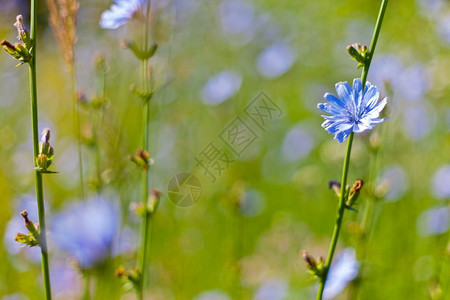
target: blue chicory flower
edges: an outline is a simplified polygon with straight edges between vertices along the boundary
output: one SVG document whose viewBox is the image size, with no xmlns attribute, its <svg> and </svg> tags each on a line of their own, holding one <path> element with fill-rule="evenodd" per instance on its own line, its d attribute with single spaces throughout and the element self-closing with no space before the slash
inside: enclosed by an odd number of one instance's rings
<svg viewBox="0 0 450 300">
<path fill-rule="evenodd" d="M 120 216 L 118 208 L 110 201 L 102 198 L 83 202 L 77 202 L 72 204 L 64 211 L 54 216 L 51 221 L 51 236 L 52 240 L 61 250 L 65 251 L 74 257 L 81 269 L 89 269 L 97 265 L 105 260 L 112 254 L 114 243 L 119 232 Z"/>
<path fill-rule="evenodd" d="M 100 26 L 105 29 L 115 29 L 127 23 L 129 19 L 131 19 L 137 11 L 141 9 L 144 6 L 145 0 L 114 0 L 115 4 L 112 5 L 109 10 L 104 11 L 101 16 L 100 22 Z"/>
<path fill-rule="evenodd" d="M 318 108 L 332 116 L 322 115 L 325 119 L 322 125 L 330 134 L 334 134 L 336 139 L 341 143 L 347 139 L 351 132 L 360 133 L 366 130 L 374 128 L 376 124 L 383 123 L 384 119 L 379 119 L 379 115 L 385 106 L 387 102 L 386 98 L 378 102 L 380 93 L 378 88 L 367 81 L 363 94 L 362 89 L 362 83 L 360 79 L 353 79 L 353 88 L 346 82 L 338 82 L 336 85 L 337 97 L 327 92 L 324 97 L 328 103 L 319 103 Z"/>
</svg>

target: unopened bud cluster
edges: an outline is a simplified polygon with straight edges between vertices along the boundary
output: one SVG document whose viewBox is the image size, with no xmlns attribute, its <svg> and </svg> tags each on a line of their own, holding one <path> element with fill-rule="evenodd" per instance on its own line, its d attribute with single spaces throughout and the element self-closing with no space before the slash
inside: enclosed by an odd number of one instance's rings
<svg viewBox="0 0 450 300">
<path fill-rule="evenodd" d="M 129 159 L 139 167 L 143 168 L 146 172 L 150 166 L 154 163 L 154 161 L 151 157 L 150 159 L 150 154 L 146 151 L 141 149 L 137 151 L 138 152 L 134 155 L 130 155 L 129 158 Z"/>
<path fill-rule="evenodd" d="M 50 129 L 46 128 L 45 128 L 42 133 L 41 141 L 39 144 L 39 153 L 37 157 L 36 158 L 36 168 L 40 171 L 44 172 L 48 172 L 47 170 L 53 162 L 54 151 L 50 143 L 49 144 L 50 136 Z"/>
<path fill-rule="evenodd" d="M 357 179 L 351 188 L 348 184 L 344 191 L 344 200 L 345 206 L 347 209 L 354 210 L 353 206 L 355 205 L 360 193 L 364 183 L 362 179 Z M 335 194 L 339 197 L 341 196 L 341 185 L 339 182 L 335 181 L 330 181 L 329 184 L 329 188 L 333 190 Z"/>
<path fill-rule="evenodd" d="M 121 279 L 126 283 L 130 283 L 134 286 L 133 287 L 139 290 L 139 288 L 141 284 L 141 273 L 139 269 L 134 268 L 127 270 L 124 266 L 120 266 L 116 269 L 115 274 L 115 276 Z"/>
<path fill-rule="evenodd" d="M 40 230 L 39 225 L 34 224 L 31 220 L 28 219 L 28 215 L 27 211 L 22 211 L 21 214 L 25 221 L 25 225 L 28 230 L 29 230 L 28 234 L 20 233 L 18 233 L 15 237 L 15 241 L 22 243 L 31 247 L 38 246 L 39 246 L 40 234 Z"/>
<path fill-rule="evenodd" d="M 310 255 L 305 251 L 304 250 L 300 253 L 302 253 L 303 260 L 305 261 L 306 266 L 311 274 L 318 277 L 319 278 L 323 278 L 325 271 L 325 264 L 322 256 L 319 256 L 318 260 L 317 261 Z"/>
<path fill-rule="evenodd" d="M 357 67 L 357 69 L 364 67 L 368 59 L 368 50 L 367 45 L 362 45 L 362 47 L 359 43 L 355 43 L 347 46 L 347 50 L 350 55 L 353 59 L 359 63 Z"/>
<path fill-rule="evenodd" d="M 156 189 L 152 189 L 152 191 L 148 198 L 147 204 L 147 208 L 143 203 L 139 203 L 139 204 L 134 202 L 130 204 L 130 206 L 131 210 L 135 212 L 138 216 L 143 217 L 145 217 L 146 213 L 150 216 L 151 216 L 157 211 L 159 204 L 161 196 L 161 192 L 160 191 Z"/>
<path fill-rule="evenodd" d="M 16 23 L 14 25 L 17 29 L 18 33 L 18 37 L 19 43 L 13 44 L 5 40 L 1 41 L 0 44 L 3 46 L 4 50 L 14 58 L 21 62 L 17 66 L 30 62 L 32 58 L 31 50 L 33 46 L 33 41 L 31 40 L 29 32 L 25 28 L 23 23 L 23 19 L 22 15 L 18 15 L 16 19 Z"/>
</svg>

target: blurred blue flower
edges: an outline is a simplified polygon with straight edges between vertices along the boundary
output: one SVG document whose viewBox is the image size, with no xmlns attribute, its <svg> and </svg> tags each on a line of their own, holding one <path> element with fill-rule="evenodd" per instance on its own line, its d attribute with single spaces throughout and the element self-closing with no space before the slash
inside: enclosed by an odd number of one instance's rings
<svg viewBox="0 0 450 300">
<path fill-rule="evenodd" d="M 134 15 L 140 8 L 144 6 L 145 0 L 114 0 L 115 4 L 112 5 L 109 10 L 104 11 L 101 16 L 100 22 L 100 26 L 105 29 L 115 29 L 127 23 L 129 19 L 131 19 Z"/>
<path fill-rule="evenodd" d="M 287 283 L 284 279 L 276 278 L 265 280 L 256 292 L 255 296 L 252 298 L 255 300 L 279 300 L 286 299 L 287 295 L 288 295 L 289 287 Z"/>
<path fill-rule="evenodd" d="M 69 206 L 65 211 L 54 216 L 51 221 L 51 234 L 52 240 L 61 250 L 65 251 L 74 257 L 78 263 L 79 267 L 83 269 L 88 269 L 93 267 L 107 259 L 112 254 L 112 247 L 118 233 L 119 225 L 119 212 L 115 205 L 103 198 L 99 198 L 85 202 L 76 202 Z"/>
<path fill-rule="evenodd" d="M 446 15 L 446 16 L 441 17 L 438 23 L 438 30 L 441 37 L 443 41 L 450 44 L 450 15 Z"/>
<path fill-rule="evenodd" d="M 52 287 L 52 292 L 56 298 L 61 299 L 74 299 L 78 298 L 82 290 L 82 280 L 81 275 L 78 270 L 76 270 L 70 260 L 52 259 L 52 262 L 50 272 L 50 276 Z"/>
<path fill-rule="evenodd" d="M 420 236 L 424 236 L 424 237 L 432 235 L 436 235 L 444 233 L 448 231 L 450 223 L 450 207 L 436 207 L 429 209 L 425 211 L 420 214 L 417 220 L 417 230 Z"/>
<path fill-rule="evenodd" d="M 430 87 L 429 80 L 431 82 L 430 75 L 424 67 L 420 65 L 417 65 L 403 69 L 400 73 L 399 72 L 397 83 L 398 84 L 397 89 L 402 98 L 406 100 L 414 102 L 423 99 L 423 98 Z"/>
<path fill-rule="evenodd" d="M 29 299 L 25 294 L 18 292 L 16 293 L 15 293 L 3 296 L 1 299 L 2 300 L 27 300 Z"/>
<path fill-rule="evenodd" d="M 448 106 L 445 112 L 445 122 L 447 127 L 447 131 L 449 131 L 450 133 L 450 106 Z"/>
<path fill-rule="evenodd" d="M 324 97 L 329 103 L 319 103 L 317 107 L 326 113 L 331 114 L 331 116 L 322 115 L 326 120 L 322 123 L 322 127 L 326 129 L 330 134 L 334 134 L 336 139 L 341 143 L 346 140 L 351 132 L 360 133 L 366 130 L 374 128 L 376 124 L 383 123 L 384 119 L 378 119 L 380 113 L 385 106 L 387 102 L 386 98 L 378 102 L 380 92 L 377 87 L 367 81 L 364 92 L 362 94 L 362 84 L 360 79 L 354 79 L 353 84 L 353 88 L 346 82 L 337 82 L 336 89 L 339 98 L 327 92 Z"/>
<path fill-rule="evenodd" d="M 217 105 L 223 102 L 237 93 L 241 87 L 242 79 L 241 75 L 239 73 L 232 71 L 224 71 L 211 77 L 204 87 L 202 93 L 203 103 L 210 105 Z"/>
<path fill-rule="evenodd" d="M 385 55 L 381 54 L 376 56 L 373 60 L 371 64 L 369 77 L 372 83 L 381 88 L 382 94 L 386 94 L 386 88 L 387 84 L 393 86 L 394 90 L 399 90 L 399 74 L 402 74 L 404 68 L 398 56 L 390 55 Z"/>
<path fill-rule="evenodd" d="M 439 199 L 450 199 L 450 164 L 447 164 L 442 166 L 437 170 L 433 176 L 432 181 L 433 190 L 432 191 L 435 196 Z"/>
<path fill-rule="evenodd" d="M 253 189 L 251 189 L 246 192 L 243 196 L 243 198 L 240 204 L 240 209 L 242 214 L 247 217 L 253 217 L 259 215 L 265 210 L 266 204 L 266 200 L 264 194 L 257 190 Z"/>
<path fill-rule="evenodd" d="M 257 66 L 259 73 L 265 77 L 270 79 L 278 77 L 284 74 L 291 68 L 294 63 L 296 59 L 294 52 L 288 44 L 282 43 L 276 43 L 263 50 L 257 59 Z"/>
<path fill-rule="evenodd" d="M 407 137 L 411 140 L 416 142 L 421 140 L 427 137 L 432 131 L 434 127 L 434 123 L 436 119 L 434 111 L 431 103 L 423 104 L 425 103 L 419 103 L 415 105 L 408 106 L 404 109 L 403 116 L 403 122 L 404 126 L 402 128 Z"/>
<path fill-rule="evenodd" d="M 354 248 L 346 248 L 340 253 L 335 262 L 331 266 L 327 278 L 323 295 L 323 299 L 332 299 L 342 291 L 347 285 L 350 282 L 357 277 L 360 264 L 356 259 L 356 254 Z"/>
<path fill-rule="evenodd" d="M 222 31 L 226 34 L 232 37 L 232 42 L 239 42 L 242 44 L 244 44 L 251 41 L 256 34 L 257 30 L 257 24 L 255 16 L 254 8 L 251 4 L 241 0 L 239 1 L 232 0 L 228 0 L 223 2 L 220 6 L 220 15 Z"/>
<path fill-rule="evenodd" d="M 418 7 L 419 5 L 419 9 L 418 11 L 422 13 L 431 15 L 431 17 L 435 16 L 436 15 L 443 10 L 444 0 L 416 0 Z"/>
<path fill-rule="evenodd" d="M 314 140 L 310 133 L 310 130 L 301 125 L 297 125 L 292 128 L 288 132 L 285 137 L 282 145 L 282 149 L 283 159 L 289 162 L 294 162 L 301 159 L 305 157 L 310 153 L 314 146 Z"/>
<path fill-rule="evenodd" d="M 380 196 L 384 197 L 386 202 L 394 202 L 403 197 L 405 193 L 409 187 L 409 181 L 408 176 L 404 168 L 399 165 L 391 165 L 384 169 L 380 177 L 377 181 L 376 193 Z"/>
<path fill-rule="evenodd" d="M 195 296 L 193 300 L 231 300 L 231 299 L 224 291 L 217 289 L 215 290 L 209 290 L 201 293 L 196 296 Z"/>
</svg>

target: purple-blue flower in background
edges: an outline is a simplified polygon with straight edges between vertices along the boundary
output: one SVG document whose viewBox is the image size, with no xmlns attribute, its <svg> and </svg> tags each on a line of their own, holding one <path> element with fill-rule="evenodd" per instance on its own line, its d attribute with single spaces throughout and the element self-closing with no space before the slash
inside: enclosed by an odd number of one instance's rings
<svg viewBox="0 0 450 300">
<path fill-rule="evenodd" d="M 111 255 L 114 242 L 119 231 L 120 216 L 119 211 L 113 203 L 103 198 L 99 198 L 85 202 L 75 202 L 62 212 L 53 217 L 51 224 L 51 237 L 53 242 L 62 250 L 73 256 L 81 269 L 88 269 L 94 267 L 105 260 Z"/>
<path fill-rule="evenodd" d="M 133 18 L 136 12 L 137 12 L 144 6 L 145 0 L 114 0 L 115 4 L 112 5 L 109 10 L 104 11 L 101 16 L 100 22 L 100 26 L 105 29 L 115 29 L 127 23 L 129 19 Z"/>
<path fill-rule="evenodd" d="M 330 134 L 334 134 L 336 139 L 341 143 L 348 138 L 351 132 L 360 133 L 366 130 L 374 128 L 376 124 L 383 122 L 385 120 L 379 118 L 380 113 L 387 103 L 386 97 L 382 101 L 378 101 L 380 93 L 378 88 L 367 81 L 363 94 L 362 89 L 362 83 L 360 79 L 353 79 L 353 88 L 346 82 L 338 82 L 336 85 L 337 97 L 327 92 L 324 97 L 328 103 L 319 103 L 318 108 L 332 116 L 322 115 L 325 119 L 322 125 Z"/>
<path fill-rule="evenodd" d="M 437 235 L 442 234 L 448 231 L 450 227 L 450 208 L 446 206 L 437 206 L 424 211 L 418 216 L 417 223 L 417 231 L 421 237 L 425 237 L 433 235 Z"/>
<path fill-rule="evenodd" d="M 340 253 L 335 262 L 331 265 L 325 285 L 325 287 L 323 295 L 323 299 L 331 299 L 338 295 L 347 285 L 350 282 L 356 278 L 360 265 L 356 258 L 356 254 L 354 248 L 346 248 Z"/>
</svg>

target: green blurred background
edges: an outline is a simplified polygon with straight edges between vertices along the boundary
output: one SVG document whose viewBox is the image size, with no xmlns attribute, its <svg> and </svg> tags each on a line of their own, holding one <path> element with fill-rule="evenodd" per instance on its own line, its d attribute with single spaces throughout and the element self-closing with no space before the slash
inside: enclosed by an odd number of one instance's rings
<svg viewBox="0 0 450 300">
<path fill-rule="evenodd" d="M 337 201 L 328 187 L 328 181 L 340 179 L 345 147 L 320 127 L 322 114 L 316 107 L 325 92 L 334 93 L 334 84 L 339 81 L 351 81 L 361 75 L 344 48 L 353 42 L 369 43 L 381 1 L 161 0 L 153 3 L 152 40 L 160 44 L 156 56 L 151 60 L 153 80 L 158 89 L 151 103 L 150 152 L 156 163 L 151 170 L 151 185 L 163 192 L 162 202 L 152 224 L 148 299 L 314 299 L 315 284 L 306 271 L 299 250 L 305 249 L 314 256 L 326 256 L 334 222 Z M 348 247 L 355 248 L 357 260 L 361 263 L 359 276 L 333 299 L 449 299 L 449 247 L 448 243 L 450 184 L 450 4 L 447 0 L 398 0 L 389 3 L 368 80 L 377 85 L 388 98 L 387 120 L 370 133 L 355 136 L 348 181 L 362 178 L 367 182 L 356 212 L 347 211 L 337 253 Z M 100 183 L 102 197 L 121 204 L 123 225 L 130 229 L 131 247 L 138 243 L 139 222 L 128 209 L 130 203 L 140 200 L 140 173 L 127 157 L 140 147 L 142 138 L 142 102 L 129 91 L 132 84 L 139 84 L 139 63 L 129 51 L 120 47 L 120 40 L 139 37 L 138 23 L 131 23 L 114 31 L 101 29 L 98 24 L 101 13 L 111 5 L 111 1 L 81 1 L 77 31 L 76 58 L 77 88 L 89 99 L 101 92 L 105 81 L 107 103 L 99 109 L 81 105 L 85 183 L 89 195 L 94 198 Z M 39 253 L 14 245 L 13 237 L 18 232 L 12 221 L 34 195 L 27 66 L 14 68 L 15 63 L 5 52 L 0 57 L 0 154 L 2 161 L 0 172 L 1 209 L 0 214 L 0 293 L 1 299 L 42 299 Z M 45 195 L 48 219 L 74 202 L 81 201 L 70 83 L 58 45 L 49 24 L 45 1 L 39 1 L 38 80 L 40 129 L 51 127 L 57 174 L 45 177 Z M 133 299 L 134 295 L 114 275 L 114 269 L 120 265 L 132 266 L 136 254 L 129 251 L 112 258 L 92 272 L 92 294 L 100 299 Z M 50 244 L 51 266 L 58 274 L 54 287 L 56 299 L 80 299 L 83 288 L 83 277 L 73 268 L 70 256 Z M 172 177 L 183 172 L 194 173 L 201 181 L 202 197 L 192 206 L 183 209 L 173 204 L 167 196 L 167 185 Z M 218 137 L 236 117 L 241 117 L 259 137 L 239 156 L 235 155 Z M 197 164 L 196 159 L 211 141 L 235 161 L 213 181 Z M 282 116 L 272 119 L 263 130 L 248 118 L 244 110 L 263 91 L 283 112 Z M 2 1 L 0 5 L 0 38 L 14 41 L 16 34 L 13 24 L 18 13 L 23 14 L 27 24 L 28 1 Z M 358 228 L 368 202 L 373 200 L 371 230 L 368 239 L 359 239 Z M 107 71 L 105 79 L 96 71 L 95 60 L 104 54 Z M 93 127 L 98 132 L 97 141 L 92 141 Z"/>
</svg>

